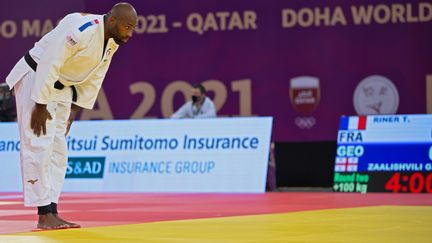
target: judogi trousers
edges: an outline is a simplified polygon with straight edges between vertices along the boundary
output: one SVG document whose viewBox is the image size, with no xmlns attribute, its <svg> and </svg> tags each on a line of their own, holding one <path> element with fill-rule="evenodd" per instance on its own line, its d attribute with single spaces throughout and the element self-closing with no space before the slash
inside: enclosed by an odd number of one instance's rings
<svg viewBox="0 0 432 243">
<path fill-rule="evenodd" d="M 41 134 L 38 138 L 34 133 L 30 126 L 31 116 L 35 102 L 30 98 L 35 78 L 35 72 L 29 71 L 21 80 L 16 83 L 14 87 L 16 98 L 18 124 L 21 144 L 20 147 L 20 152 L 22 179 L 24 195 L 24 206 L 42 206 L 49 205 L 51 202 L 58 203 L 60 195 L 64 182 L 67 165 L 67 146 L 65 134 L 67 126 L 67 121 L 70 115 L 71 103 L 65 102 L 48 102 L 47 109 L 53 120 L 46 120 L 46 135 Z M 65 89 L 57 92 L 69 92 L 70 97 L 70 89 Z"/>
</svg>

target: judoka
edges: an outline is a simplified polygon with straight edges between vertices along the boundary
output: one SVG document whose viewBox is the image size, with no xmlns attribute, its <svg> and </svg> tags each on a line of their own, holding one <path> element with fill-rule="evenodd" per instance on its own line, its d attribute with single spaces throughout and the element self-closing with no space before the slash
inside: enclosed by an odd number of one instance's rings
<svg viewBox="0 0 432 243">
<path fill-rule="evenodd" d="M 76 228 L 81 226 L 64 220 L 58 215 L 57 206 L 64 181 L 67 165 L 67 148 L 66 137 L 77 112 L 82 108 L 91 109 L 94 105 L 99 91 L 114 54 L 120 45 L 126 43 L 132 36 L 137 23 L 137 14 L 133 6 L 127 3 L 118 3 L 105 15 L 74 13 L 65 16 L 54 29 L 41 38 L 16 64 L 6 79 L 10 88 L 14 90 L 16 97 L 17 114 L 21 145 L 20 155 L 24 198 L 24 205 L 38 208 L 38 220 L 37 229 L 53 229 Z"/>
</svg>

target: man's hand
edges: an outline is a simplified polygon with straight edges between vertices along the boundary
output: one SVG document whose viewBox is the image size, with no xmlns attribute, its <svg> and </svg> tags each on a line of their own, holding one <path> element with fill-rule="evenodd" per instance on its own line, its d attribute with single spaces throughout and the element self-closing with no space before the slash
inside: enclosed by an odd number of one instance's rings
<svg viewBox="0 0 432 243">
<path fill-rule="evenodd" d="M 75 105 L 76 104 L 72 104 L 71 106 L 71 110 L 69 118 L 67 122 L 67 126 L 65 136 L 69 133 L 72 123 L 74 120 L 76 115 L 80 109 L 80 107 Z"/>
<path fill-rule="evenodd" d="M 37 134 L 38 138 L 41 134 L 46 135 L 46 121 L 47 119 L 51 120 L 52 118 L 50 114 L 46 108 L 46 104 L 40 104 L 36 103 L 33 109 L 31 116 L 31 121 L 30 126 L 36 136 Z"/>
</svg>

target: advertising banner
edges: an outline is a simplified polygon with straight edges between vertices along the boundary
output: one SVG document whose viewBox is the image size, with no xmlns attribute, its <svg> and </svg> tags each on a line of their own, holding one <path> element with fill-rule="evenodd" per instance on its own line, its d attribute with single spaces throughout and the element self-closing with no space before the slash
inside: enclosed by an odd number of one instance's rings
<svg viewBox="0 0 432 243">
<path fill-rule="evenodd" d="M 261 118 L 233 118 L 165 120 L 158 119 L 146 120 L 84 121 L 75 122 L 67 139 L 69 155 L 64 191 L 91 192 L 250 192 L 264 192 L 267 171 L 272 122 L 271 116 Z M 0 163 L 2 167 L 0 171 L 0 191 L 20 191 L 22 187 L 20 171 L 18 130 L 16 123 L 0 123 Z"/>
<path fill-rule="evenodd" d="M 339 0 L 331 1 L 273 0 L 269 1 L 253 0 L 244 1 L 212 0 L 130 0 L 138 12 L 138 22 L 134 36 L 115 53 L 94 110 L 86 110 L 79 116 L 81 120 L 108 119 L 167 118 L 190 97 L 190 88 L 192 83 L 202 83 L 208 88 L 208 96 L 214 99 L 219 116 L 274 116 L 274 141 L 335 141 L 340 115 L 417 114 L 432 112 L 432 2 L 419 0 Z M 70 12 L 107 13 L 117 0 L 85 0 L 63 1 L 47 0 L 33 1 L 17 0 L 0 2 L 0 44 L 3 48 L 0 69 L 0 82 L 5 78 L 13 66 L 40 37 L 54 27 L 58 20 Z"/>
</svg>

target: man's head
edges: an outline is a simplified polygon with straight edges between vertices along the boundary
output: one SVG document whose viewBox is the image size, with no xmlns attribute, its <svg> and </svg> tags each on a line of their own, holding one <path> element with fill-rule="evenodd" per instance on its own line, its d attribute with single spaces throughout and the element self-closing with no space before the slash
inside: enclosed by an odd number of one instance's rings
<svg viewBox="0 0 432 243">
<path fill-rule="evenodd" d="M 118 3 L 112 7 L 111 11 L 106 14 L 105 33 L 105 39 L 113 38 L 116 43 L 120 45 L 126 43 L 133 34 L 133 32 L 137 24 L 137 14 L 133 6 L 128 3 Z"/>
<path fill-rule="evenodd" d="M 201 84 L 194 84 L 192 90 L 191 89 L 192 95 L 192 99 L 193 103 L 200 102 L 202 102 L 204 100 L 206 91 L 205 87 Z"/>
</svg>

